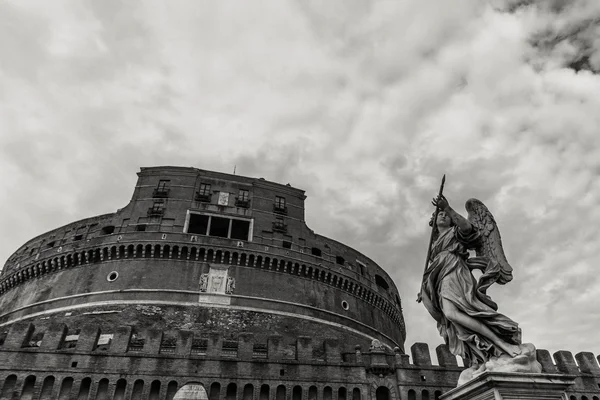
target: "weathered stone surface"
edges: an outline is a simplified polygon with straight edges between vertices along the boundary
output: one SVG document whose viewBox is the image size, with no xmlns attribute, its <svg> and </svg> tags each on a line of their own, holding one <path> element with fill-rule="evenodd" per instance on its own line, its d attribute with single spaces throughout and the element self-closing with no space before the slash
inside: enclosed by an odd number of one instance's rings
<svg viewBox="0 0 600 400">
<path fill-rule="evenodd" d="M 518 373 L 527 374 L 531 373 L 538 374 L 542 372 L 542 367 L 536 358 L 536 349 L 532 344 L 527 343 L 519 346 L 521 350 L 521 354 L 513 358 L 506 354 L 503 354 L 499 357 L 494 357 L 484 364 L 468 368 L 463 371 L 459 378 L 458 385 L 460 386 L 482 374 L 489 372 Z"/>
<path fill-rule="evenodd" d="M 563 400 L 568 387 L 574 383 L 574 376 L 551 374 L 527 374 L 513 373 L 485 372 L 469 382 L 446 393 L 439 398 L 442 400 L 482 400 L 487 399 L 492 400 L 512 400 L 516 399 L 525 400 Z"/>
</svg>

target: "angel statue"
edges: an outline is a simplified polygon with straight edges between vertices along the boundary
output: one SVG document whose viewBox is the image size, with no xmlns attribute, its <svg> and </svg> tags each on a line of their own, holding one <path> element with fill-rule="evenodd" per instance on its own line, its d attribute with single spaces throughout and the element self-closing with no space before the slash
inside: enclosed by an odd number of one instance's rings
<svg viewBox="0 0 600 400">
<path fill-rule="evenodd" d="M 503 250 L 499 231 L 493 216 L 484 204 L 476 199 L 467 200 L 465 207 L 468 212 L 468 220 L 457 213 L 449 204 L 448 200 L 441 194 L 432 203 L 437 209 L 430 223 L 433 229 L 429 260 L 423 276 L 422 286 L 417 301 L 422 302 L 437 324 L 438 330 L 453 354 L 461 356 L 470 367 L 462 373 L 459 379 L 459 385 L 487 370 L 510 372 L 541 372 L 541 366 L 535 358 L 535 347 L 530 344 L 521 344 L 521 332 L 517 323 L 499 312 L 497 304 L 485 293 L 492 283 L 504 284 L 512 280 L 512 268 L 507 261 Z M 471 272 L 474 268 L 481 270 L 482 274 L 477 282 Z M 475 250 L 476 256 L 470 257 L 468 250 Z"/>
</svg>

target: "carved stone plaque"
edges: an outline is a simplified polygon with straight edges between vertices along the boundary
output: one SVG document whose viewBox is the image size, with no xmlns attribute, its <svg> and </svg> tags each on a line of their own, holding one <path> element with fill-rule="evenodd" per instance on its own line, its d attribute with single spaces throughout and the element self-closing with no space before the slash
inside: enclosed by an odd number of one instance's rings
<svg viewBox="0 0 600 400">
<path fill-rule="evenodd" d="M 235 279 L 228 276 L 229 267 L 225 266 L 210 266 L 209 272 L 201 275 L 199 285 L 201 294 L 199 301 L 202 303 L 208 303 L 229 304 L 230 300 L 229 296 L 213 296 L 213 294 L 220 294 L 225 295 L 232 294 L 235 288 Z"/>
</svg>

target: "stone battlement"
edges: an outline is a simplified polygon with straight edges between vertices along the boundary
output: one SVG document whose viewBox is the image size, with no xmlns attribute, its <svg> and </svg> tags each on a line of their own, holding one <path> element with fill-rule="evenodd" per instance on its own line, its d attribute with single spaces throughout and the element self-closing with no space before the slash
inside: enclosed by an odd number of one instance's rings
<svg viewBox="0 0 600 400">
<path fill-rule="evenodd" d="M 257 342 L 251 333 L 241 334 L 235 339 L 211 332 L 175 331 L 164 331 L 151 329 L 138 333 L 130 326 L 121 326 L 108 330 L 89 324 L 76 329 L 69 328 L 64 324 L 53 324 L 44 330 L 37 330 L 33 324 L 22 322 L 14 324 L 5 332 L 0 332 L 0 351 L 15 352 L 58 352 L 108 354 L 126 354 L 134 356 L 161 356 L 182 358 L 199 356 L 211 358 L 254 360 L 313 362 L 332 364 L 349 363 L 369 366 L 375 363 L 386 364 L 388 368 L 429 369 L 462 369 L 446 345 L 437 345 L 435 364 L 431 359 L 429 346 L 425 343 L 414 343 L 410 349 L 410 355 L 402 354 L 398 348 L 391 350 L 387 347 L 363 349 L 357 345 L 350 348 L 333 338 L 316 343 L 309 337 L 299 336 L 293 343 L 284 341 L 281 335 L 270 335 L 266 342 Z M 590 352 L 580 352 L 575 355 L 568 351 L 557 351 L 551 356 L 548 350 L 537 349 L 537 357 L 543 368 L 543 372 L 587 376 L 600 376 L 600 357 Z"/>
</svg>

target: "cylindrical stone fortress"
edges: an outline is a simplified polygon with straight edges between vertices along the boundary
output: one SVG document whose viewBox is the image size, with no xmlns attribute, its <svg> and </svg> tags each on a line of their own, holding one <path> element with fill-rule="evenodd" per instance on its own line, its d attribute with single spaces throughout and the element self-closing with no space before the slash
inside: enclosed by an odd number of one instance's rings
<svg viewBox="0 0 600 400">
<path fill-rule="evenodd" d="M 265 180 L 183 167 L 142 167 L 131 201 L 117 212 L 77 221 L 39 236 L 27 242 L 10 257 L 0 275 L 0 327 L 23 321 L 34 323 L 37 329 L 52 321 L 72 326 L 100 325 L 103 333 L 122 325 L 130 325 L 136 330 L 152 329 L 215 332 L 234 338 L 243 332 L 253 333 L 256 339 L 274 334 L 295 340 L 300 336 L 310 336 L 316 339 L 335 338 L 343 342 L 368 346 L 374 338 L 391 347 L 404 348 L 405 330 L 399 294 L 394 283 L 382 268 L 363 254 L 334 240 L 318 235 L 306 226 L 304 216 L 304 191 Z"/>
</svg>

